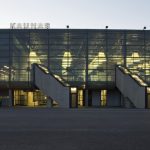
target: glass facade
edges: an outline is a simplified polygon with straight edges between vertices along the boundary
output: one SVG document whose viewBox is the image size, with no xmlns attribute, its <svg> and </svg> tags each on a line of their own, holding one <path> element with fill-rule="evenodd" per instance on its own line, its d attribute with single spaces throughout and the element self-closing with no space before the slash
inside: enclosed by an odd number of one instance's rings
<svg viewBox="0 0 150 150">
<path fill-rule="evenodd" d="M 6 83 L 6 88 L 32 88 L 31 83 L 31 70 L 32 72 L 31 64 L 35 63 L 42 64 L 51 70 L 53 73 L 58 75 L 67 81 L 70 85 L 75 86 L 90 88 L 106 88 L 111 85 L 115 85 L 115 65 L 123 65 L 129 68 L 133 73 L 137 74 L 142 77 L 145 81 L 150 82 L 150 30 L 113 30 L 105 29 L 107 30 L 85 29 L 19 29 L 11 29 L 13 30 L 5 29 L 0 29 L 0 83 Z M 18 84 L 22 82 L 22 85 Z"/>
</svg>

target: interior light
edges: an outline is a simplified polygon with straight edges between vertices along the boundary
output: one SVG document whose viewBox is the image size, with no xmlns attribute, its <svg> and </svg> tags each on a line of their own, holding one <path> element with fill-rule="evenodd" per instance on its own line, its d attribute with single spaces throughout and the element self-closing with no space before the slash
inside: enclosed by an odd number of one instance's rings
<svg viewBox="0 0 150 150">
<path fill-rule="evenodd" d="M 29 61 L 32 63 L 36 63 L 41 64 L 41 62 L 36 53 L 36 52 L 33 51 L 29 53 Z"/>
<path fill-rule="evenodd" d="M 9 67 L 8 66 L 4 66 L 4 68 L 9 69 Z"/>
<path fill-rule="evenodd" d="M 144 65 L 143 63 L 143 68 L 148 69 L 150 69 L 150 64 L 146 63 Z"/>
<path fill-rule="evenodd" d="M 106 57 L 104 52 L 99 52 L 97 56 L 92 60 L 88 67 L 90 69 L 96 69 L 99 65 L 103 65 L 101 64 L 106 61 Z M 89 69 L 89 71 L 90 71 L 90 70 Z"/>
<path fill-rule="evenodd" d="M 99 52 L 98 55 L 100 63 L 101 62 L 105 62 L 106 61 L 106 57 L 104 52 Z"/>
<path fill-rule="evenodd" d="M 132 53 L 131 57 L 133 58 L 133 62 L 139 62 L 140 61 L 139 57 L 139 53 L 137 52 L 133 52 L 135 53 Z"/>
<path fill-rule="evenodd" d="M 68 51 L 64 52 L 63 58 L 62 61 L 62 66 L 65 70 L 66 68 L 71 66 L 72 58 L 71 52 L 66 52 Z"/>
</svg>

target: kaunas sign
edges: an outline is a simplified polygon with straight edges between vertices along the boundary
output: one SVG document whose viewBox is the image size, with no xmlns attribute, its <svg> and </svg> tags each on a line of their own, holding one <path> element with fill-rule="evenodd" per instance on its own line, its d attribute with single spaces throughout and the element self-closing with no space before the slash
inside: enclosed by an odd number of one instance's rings
<svg viewBox="0 0 150 150">
<path fill-rule="evenodd" d="M 49 29 L 50 27 L 50 23 L 10 23 L 10 29 Z"/>
</svg>

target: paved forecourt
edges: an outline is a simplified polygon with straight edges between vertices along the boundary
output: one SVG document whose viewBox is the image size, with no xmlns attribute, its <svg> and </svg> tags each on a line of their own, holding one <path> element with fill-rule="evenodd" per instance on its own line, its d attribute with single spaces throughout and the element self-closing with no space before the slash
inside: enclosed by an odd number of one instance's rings
<svg viewBox="0 0 150 150">
<path fill-rule="evenodd" d="M 61 150 L 109 150 L 142 150 L 149 149 L 150 133 L 150 111 L 142 109 L 91 109 L 93 108 L 85 109 L 65 109 L 57 108 L 53 109 L 47 108 L 33 108 L 18 107 L 14 108 L 0 108 L 0 150 Z"/>
</svg>

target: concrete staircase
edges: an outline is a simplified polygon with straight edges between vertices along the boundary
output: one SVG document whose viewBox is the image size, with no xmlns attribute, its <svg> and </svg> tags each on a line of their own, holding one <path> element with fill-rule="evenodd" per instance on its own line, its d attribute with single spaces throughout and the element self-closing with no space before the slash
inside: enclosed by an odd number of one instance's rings
<svg viewBox="0 0 150 150">
<path fill-rule="evenodd" d="M 69 101 L 70 89 L 68 84 L 62 79 L 57 75 L 53 74 L 45 67 L 43 65 L 33 64 L 32 66 L 32 70 L 33 72 L 32 77 L 34 85 L 40 89 L 45 95 L 49 97 L 49 99 L 57 102 L 60 107 L 68 107 L 69 109 Z"/>
<path fill-rule="evenodd" d="M 147 104 L 147 87 L 148 85 L 137 75 L 133 74 L 126 68 L 122 66 L 116 66 L 116 86 L 119 90 L 124 98 L 124 103 L 125 107 L 131 107 L 142 108 L 146 108 Z"/>
</svg>

